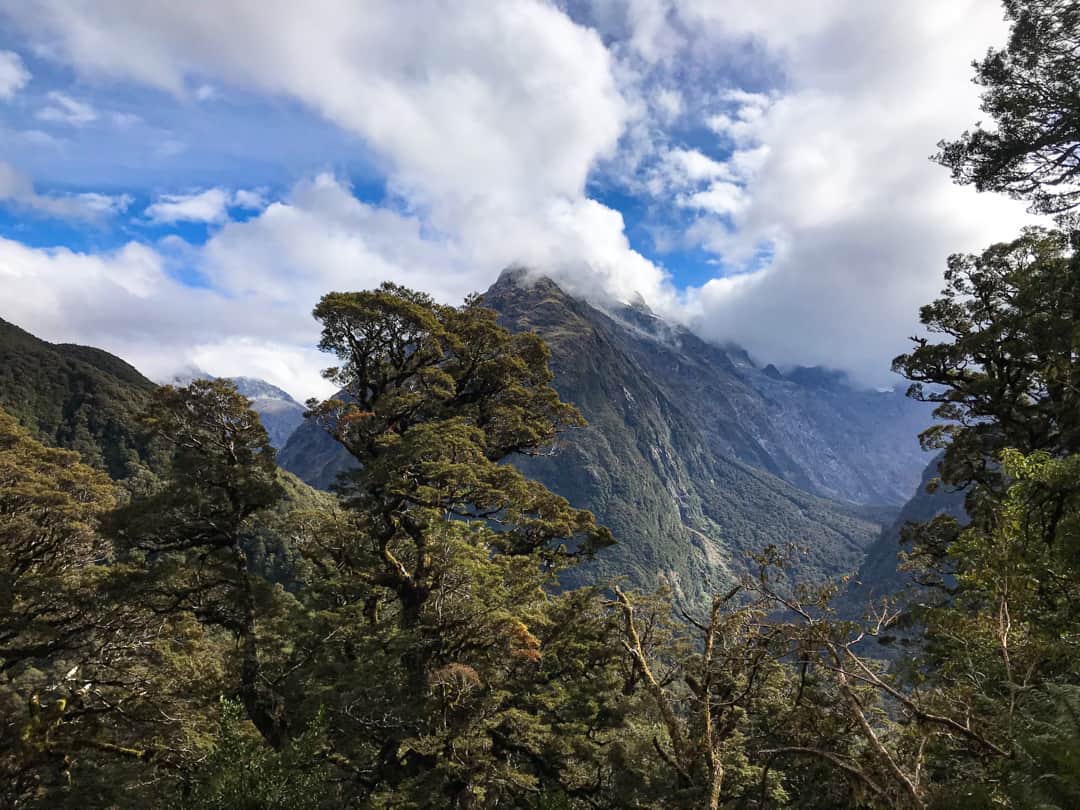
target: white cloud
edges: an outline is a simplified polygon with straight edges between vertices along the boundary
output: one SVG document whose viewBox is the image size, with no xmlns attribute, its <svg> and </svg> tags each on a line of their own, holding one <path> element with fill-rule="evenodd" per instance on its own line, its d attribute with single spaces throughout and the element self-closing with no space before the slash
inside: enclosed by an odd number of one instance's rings
<svg viewBox="0 0 1080 810">
<path fill-rule="evenodd" d="M 97 111 L 89 103 L 75 99 L 59 91 L 51 91 L 47 94 L 48 104 L 37 112 L 37 117 L 41 120 L 75 126 L 84 126 L 97 120 L 98 116 Z"/>
<path fill-rule="evenodd" d="M 186 100 L 212 97 L 207 87 L 296 101 L 360 138 L 374 154 L 389 191 L 387 208 L 363 204 L 330 174 L 302 181 L 283 199 L 266 204 L 255 193 L 218 188 L 157 199 L 145 214 L 156 222 L 201 221 L 222 225 L 189 259 L 232 302 L 215 313 L 232 320 L 226 330 L 177 340 L 184 352 L 208 352 L 227 374 L 230 355 L 251 357 L 256 337 L 294 358 L 307 358 L 314 333 L 305 312 L 330 287 L 358 288 L 390 277 L 451 299 L 486 286 L 506 263 L 533 263 L 588 295 L 629 298 L 636 290 L 669 316 L 691 319 L 706 336 L 741 341 L 765 361 L 835 364 L 876 382 L 913 329 L 918 305 L 936 294 L 946 254 L 1010 236 L 1023 217 L 1017 204 L 951 186 L 946 172 L 926 159 L 938 139 L 956 134 L 979 116 L 968 63 L 1005 36 L 998 7 L 980 0 L 913 0 L 905 4 L 821 0 L 810 14 L 791 14 L 787 0 L 592 0 L 589 19 L 604 35 L 575 23 L 556 6 L 534 0 L 357 4 L 343 0 L 301 6 L 282 0 L 230 0 L 225 14 L 204 14 L 190 4 L 148 4 L 131 0 L 47 0 L 5 11 L 17 27 L 87 79 L 142 82 Z M 659 228 L 664 243 L 702 245 L 725 265 L 752 269 L 676 296 L 663 271 L 630 248 L 621 214 L 588 197 L 585 182 L 600 164 L 638 193 L 650 192 L 649 205 L 693 220 L 682 237 Z M 176 133 L 157 147 L 162 158 L 184 153 L 186 133 Z M 259 212 L 243 223 L 228 220 L 229 206 Z M 281 333 L 260 323 L 270 311 Z M 761 254 L 774 254 L 770 266 L 758 269 Z M 699 129 L 694 139 L 680 140 L 692 124 Z"/>
<path fill-rule="evenodd" d="M 684 102 L 681 94 L 676 88 L 662 88 L 655 94 L 654 103 L 656 107 L 660 112 L 666 123 L 670 123 L 679 118 L 684 113 Z"/>
<path fill-rule="evenodd" d="M 224 376 L 255 372 L 298 397 L 329 394 L 332 390 L 317 373 L 326 360 L 313 348 L 318 329 L 310 318 L 297 329 L 297 318 L 303 315 L 290 306 L 280 314 L 264 302 L 257 309 L 209 290 L 181 285 L 169 275 L 163 255 L 147 246 L 132 242 L 114 251 L 98 254 L 78 253 L 65 248 L 47 249 L 33 248 L 0 237 L 0 288 L 5 289 L 0 316 L 46 339 L 95 345 L 122 356 L 154 379 L 165 380 L 185 365 L 196 365 L 213 374 Z"/>
<path fill-rule="evenodd" d="M 6 50 L 0 50 L 0 100 L 9 100 L 30 81 L 31 75 L 24 65 L 18 53 Z"/>
<path fill-rule="evenodd" d="M 228 14 L 207 14 L 187 3 L 148 6 L 135 0 L 94 3 L 55 0 L 9 13 L 33 35 L 49 38 L 58 53 L 86 74 L 138 80 L 183 95 L 191 77 L 218 76 L 222 81 L 295 98 L 347 129 L 359 133 L 391 163 L 394 186 L 430 204 L 477 195 L 527 202 L 551 195 L 581 195 L 588 170 L 598 155 L 612 151 L 628 114 L 610 70 L 610 58 L 599 37 L 549 5 L 531 0 L 447 5 L 433 0 L 419 4 L 330 2 L 302 6 L 289 2 L 233 1 Z"/>
<path fill-rule="evenodd" d="M 190 84 L 211 76 L 217 82 L 294 97 L 364 140 L 382 159 L 391 195 L 403 200 L 425 233 L 440 234 L 441 265 L 470 262 L 468 283 L 433 275 L 434 290 L 483 290 L 504 266 L 518 262 L 542 267 L 577 289 L 628 297 L 638 288 L 658 299 L 670 296 L 661 270 L 629 248 L 620 214 L 586 197 L 585 182 L 596 161 L 612 154 L 627 122 L 636 114 L 620 93 L 611 57 L 596 33 L 577 25 L 557 9 L 536 0 L 513 0 L 493 5 L 477 1 L 462 7 L 430 2 L 407 8 L 395 3 L 317 5 L 302 9 L 292 4 L 247 3 L 233 2 L 230 15 L 203 15 L 181 4 L 149 12 L 139 3 L 90 4 L 47 3 L 44 12 L 20 20 L 28 29 L 60 43 L 60 52 L 83 73 L 140 80 L 184 96 Z M 263 217 L 281 215 L 272 204 Z M 354 244 L 340 239 L 346 256 Z"/>
<path fill-rule="evenodd" d="M 662 275 L 643 258 L 631 263 L 620 214 L 594 202 L 560 202 L 528 219 L 492 221 L 489 231 L 472 233 L 464 242 L 429 232 L 422 219 L 360 202 L 343 183 L 326 174 L 299 182 L 287 195 L 246 221 L 227 221 L 203 246 L 190 245 L 174 235 L 162 240 L 156 249 L 133 243 L 104 255 L 32 248 L 0 239 L 0 286 L 12 292 L 0 302 L 0 315 L 45 338 L 90 343 L 118 353 L 155 378 L 166 379 L 183 366 L 196 365 L 215 375 L 258 374 L 300 398 L 331 392 L 317 373 L 328 361 L 314 349 L 320 329 L 309 313 L 321 295 L 331 290 L 369 288 L 388 278 L 430 292 L 442 301 L 455 302 L 492 281 L 486 267 L 510 264 L 512 254 L 496 237 L 496 229 L 512 227 L 511 240 L 546 245 L 543 263 L 578 270 L 564 279 L 583 294 L 631 296 L 645 278 L 652 278 L 651 294 L 661 295 Z M 173 262 L 204 277 L 209 286 L 195 288 L 178 283 L 169 271 Z M 551 232 L 563 235 L 558 243 L 548 237 Z"/>
<path fill-rule="evenodd" d="M 184 3 L 150 7 L 132 0 L 95 4 L 53 0 L 28 13 L 9 12 L 33 39 L 48 39 L 57 55 L 86 76 L 140 81 L 184 97 L 207 82 L 293 98 L 360 137 L 381 159 L 390 193 L 415 211 L 424 231 L 447 236 L 439 249 L 452 252 L 443 262 L 456 263 L 458 253 L 477 264 L 470 289 L 485 288 L 505 265 L 517 262 L 541 266 L 583 288 L 596 289 L 598 280 L 612 280 L 612 292 L 661 289 L 663 273 L 628 247 L 621 215 L 586 197 L 585 182 L 596 161 L 613 155 L 626 124 L 636 113 L 621 94 L 611 55 L 596 32 L 576 24 L 562 11 L 540 0 L 511 0 L 494 4 L 478 1 L 451 6 L 432 0 L 418 4 L 333 2 L 300 7 L 292 3 L 233 0 L 227 14 L 207 15 Z M 209 221 L 221 221 L 220 204 L 201 210 Z M 147 216 L 167 218 L 176 210 L 155 205 Z M 262 217 L 277 217 L 281 211 L 271 204 Z M 675 102 L 671 95 L 663 103 L 670 114 Z M 167 206 L 188 201 L 161 200 Z"/>
<path fill-rule="evenodd" d="M 231 198 L 228 192 L 221 188 L 212 188 L 191 194 L 168 194 L 160 196 L 155 202 L 146 208 L 145 214 L 149 220 L 157 224 L 182 222 L 217 223 L 224 221 L 227 217 L 227 208 Z"/>
<path fill-rule="evenodd" d="M 329 174 L 299 182 L 284 199 L 275 201 L 250 220 L 228 222 L 200 247 L 173 236 L 166 237 L 155 248 L 133 242 L 115 251 L 86 254 L 63 249 L 38 249 L 0 238 L 0 315 L 48 340 L 88 343 L 117 353 L 156 379 L 169 379 L 176 370 L 193 365 L 219 376 L 246 374 L 263 377 L 301 399 L 333 392 L 318 372 L 328 360 L 315 349 L 320 328 L 309 312 L 327 290 L 371 287 L 388 278 L 432 292 L 444 301 L 457 301 L 483 284 L 483 278 L 464 251 L 424 232 L 422 221 L 363 203 Z M 186 270 L 201 273 L 213 286 L 193 288 L 178 282 L 170 270 L 175 260 Z M 0 173 L 0 193 L 5 189 L 5 175 Z"/>
<path fill-rule="evenodd" d="M 234 192 L 232 199 L 232 204 L 237 207 L 248 210 L 259 210 L 265 207 L 267 203 L 265 191 L 261 189 L 240 189 Z"/>
<path fill-rule="evenodd" d="M 676 203 L 702 209 L 685 237 L 718 255 L 727 267 L 748 267 L 751 272 L 714 280 L 689 293 L 689 308 L 682 312 L 705 337 L 742 342 L 764 361 L 833 365 L 853 371 L 863 382 L 887 382 L 889 359 L 906 348 L 906 336 L 916 331 L 918 306 L 937 295 L 946 256 L 1012 237 L 1027 218 L 1019 203 L 951 185 L 947 171 L 928 160 L 938 139 L 955 136 L 980 116 L 969 63 L 1006 36 L 998 5 L 972 0 L 943 3 L 927 0 L 891 5 L 848 0 L 822 0 L 811 14 L 793 14 L 784 0 L 764 0 L 751 4 L 729 0 L 659 0 L 664 10 L 663 34 L 649 21 L 650 41 L 668 43 L 649 63 L 658 66 L 645 84 L 669 82 L 672 75 L 736 54 L 750 42 L 757 62 L 740 66 L 746 74 L 766 64 L 751 92 L 737 88 L 693 98 L 687 106 L 700 108 L 703 124 L 717 134 L 716 148 L 735 150 L 724 163 L 729 175 L 688 183 L 690 191 L 668 186 Z M 770 69 L 780 76 L 775 90 L 758 91 Z M 697 54 L 693 68 L 680 61 L 680 54 Z M 775 254 L 766 267 L 758 269 L 762 252 Z"/>
<path fill-rule="evenodd" d="M 229 222 L 208 241 L 202 252 L 201 265 L 214 286 L 233 297 L 252 297 L 295 308 L 296 318 L 305 325 L 310 321 L 310 310 L 322 294 L 333 289 L 358 289 L 375 286 L 387 278 L 434 293 L 443 300 L 457 300 L 475 289 L 476 271 L 469 268 L 458 248 L 449 241 L 425 235 L 422 221 L 358 201 L 347 187 L 327 173 L 298 183 L 284 199 L 272 203 L 252 220 Z"/>
<path fill-rule="evenodd" d="M 93 192 L 65 194 L 51 194 L 45 195 L 37 193 L 30 178 L 7 163 L 0 161 L 0 200 L 50 217 L 89 221 L 97 220 L 123 213 L 133 200 L 127 194 L 111 195 Z"/>
<path fill-rule="evenodd" d="M 679 197 L 679 204 L 685 207 L 701 209 L 720 215 L 734 214 L 744 206 L 746 200 L 742 187 L 733 183 L 725 182 L 714 182 L 706 189 Z"/>
<path fill-rule="evenodd" d="M 730 177 L 732 172 L 725 164 L 709 157 L 697 150 L 691 149 L 676 148 L 669 151 L 664 157 L 663 162 L 677 181 L 681 184 L 685 181 L 691 183 L 703 180 Z"/>
</svg>

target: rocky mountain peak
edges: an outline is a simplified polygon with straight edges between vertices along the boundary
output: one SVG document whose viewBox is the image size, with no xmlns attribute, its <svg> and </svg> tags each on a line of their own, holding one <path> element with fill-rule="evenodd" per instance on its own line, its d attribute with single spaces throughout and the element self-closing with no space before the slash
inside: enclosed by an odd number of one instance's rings
<svg viewBox="0 0 1080 810">
<path fill-rule="evenodd" d="M 813 578 L 854 570 L 880 527 L 865 519 L 865 505 L 902 504 L 926 463 L 915 436 L 929 422 L 929 411 L 904 397 L 857 391 L 847 386 L 812 386 L 788 378 L 774 367 L 758 368 L 742 348 L 708 343 L 684 327 L 667 322 L 637 300 L 601 307 L 574 295 L 535 269 L 515 267 L 505 271 L 482 298 L 509 330 L 537 332 L 550 346 L 554 384 L 563 399 L 576 405 L 590 424 L 566 437 L 566 448 L 555 458 L 517 459 L 513 462 L 577 506 L 590 509 L 620 537 L 620 544 L 597 564 L 643 585 L 666 582 L 692 600 L 741 565 L 746 551 L 795 539 L 813 549 L 803 571 Z M 315 486 L 328 487 L 352 460 L 320 425 L 308 422 L 298 429 L 279 456 L 280 464 Z"/>
</svg>

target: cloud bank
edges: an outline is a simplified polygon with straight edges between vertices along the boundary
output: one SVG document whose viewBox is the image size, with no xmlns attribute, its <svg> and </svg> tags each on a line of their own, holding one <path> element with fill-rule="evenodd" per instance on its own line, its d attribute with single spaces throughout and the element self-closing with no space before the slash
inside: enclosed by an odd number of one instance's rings
<svg viewBox="0 0 1080 810">
<path fill-rule="evenodd" d="M 189 4 L 149 4 L 127 0 L 49 0 L 0 11 L 40 57 L 73 70 L 79 87 L 45 90 L 35 116 L 62 138 L 96 123 L 117 88 L 141 88 L 182 109 L 213 110 L 238 97 L 298 106 L 350 135 L 380 176 L 381 194 L 366 202 L 344 173 L 317 164 L 274 192 L 221 185 L 153 190 L 133 233 L 109 250 L 31 248 L 13 239 L 0 240 L 0 271 L 14 287 L 0 314 L 53 339 L 78 339 L 117 351 L 154 374 L 193 362 L 215 374 L 258 374 L 300 396 L 323 391 L 310 308 L 327 289 L 360 289 L 390 278 L 452 301 L 488 285 L 507 264 L 531 264 L 595 300 L 629 299 L 639 292 L 657 310 L 715 340 L 740 342 L 764 362 L 839 366 L 869 385 L 888 381 L 888 362 L 913 330 L 918 306 L 936 294 L 946 254 L 1009 237 L 1026 218 L 1019 205 L 951 186 L 946 172 L 927 160 L 938 139 L 956 134 L 978 116 L 968 63 L 1005 34 L 998 7 L 980 0 L 915 0 L 901 5 L 829 0 L 795 16 L 781 0 L 597 0 L 559 5 L 531 0 L 462 3 L 222 2 L 210 13 Z M 7 199 L 45 212 L 75 195 L 8 180 Z M 127 129 L 152 132 L 154 155 L 193 136 L 152 131 L 153 109 L 126 109 Z M 30 74 L 17 55 L 8 58 L 27 78 L 7 81 L 0 51 L 0 91 L 22 92 Z M 160 230 L 193 224 L 209 228 L 205 240 Z M 682 276 L 687 255 L 700 265 L 692 283 Z"/>
</svg>

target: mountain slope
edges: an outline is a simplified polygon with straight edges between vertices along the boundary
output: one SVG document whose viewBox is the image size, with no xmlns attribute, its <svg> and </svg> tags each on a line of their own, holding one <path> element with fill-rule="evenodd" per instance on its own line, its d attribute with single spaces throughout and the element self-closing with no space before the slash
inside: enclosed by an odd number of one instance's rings
<svg viewBox="0 0 1080 810">
<path fill-rule="evenodd" d="M 611 335 L 644 372 L 680 405 L 684 415 L 709 443 L 711 452 L 738 459 L 821 496 L 866 504 L 901 504 L 906 501 L 926 461 L 916 436 L 929 422 L 929 409 L 895 391 L 870 391 L 851 388 L 842 373 L 816 368 L 798 368 L 784 376 L 773 365 L 759 370 L 741 348 L 710 345 L 685 328 L 667 324 L 640 304 L 607 311 L 609 323 L 601 315 L 585 312 L 593 326 Z M 505 323 L 515 329 L 544 329 L 535 316 L 539 287 L 522 295 L 519 282 L 505 275 L 484 298 L 502 314 Z"/>
<path fill-rule="evenodd" d="M 900 501 L 895 488 L 913 486 L 910 462 L 864 473 L 855 459 L 840 460 L 839 454 L 872 445 L 872 454 L 887 456 L 888 440 L 873 445 L 872 425 L 891 417 L 901 422 L 909 416 L 901 398 L 878 394 L 857 394 L 829 379 L 816 384 L 835 387 L 823 393 L 771 370 L 756 370 L 743 353 L 715 348 L 655 318 L 642 307 L 628 307 L 610 315 L 569 296 L 548 279 L 528 283 L 520 273 L 507 272 L 484 297 L 511 330 L 534 329 L 551 345 L 555 384 L 563 398 L 579 406 L 590 425 L 571 434 L 558 456 L 514 462 L 578 506 L 590 509 L 614 531 L 621 544 L 603 553 L 586 575 L 626 576 L 642 586 L 664 581 L 693 602 L 746 566 L 745 553 L 795 541 L 807 549 L 799 563 L 800 573 L 817 579 L 855 570 L 880 528 L 855 503 L 841 504 L 794 485 L 841 494 L 853 502 Z M 299 427 L 278 457 L 281 464 L 309 483 L 326 488 L 350 461 L 316 424 Z M 851 412 L 854 424 L 841 442 L 833 426 Z M 830 469 L 842 472 L 842 483 L 830 484 Z M 807 461 L 824 446 L 822 464 Z M 764 394 L 745 381 L 748 375 L 765 390 Z M 840 451 L 827 446 L 832 439 L 840 443 Z"/>
<path fill-rule="evenodd" d="M 126 477 L 132 460 L 151 461 L 152 451 L 138 435 L 137 419 L 155 386 L 127 363 L 99 349 L 67 344 L 50 344 L 0 319 L 0 405 L 43 441 L 52 445 L 78 451 L 88 463 L 105 470 L 115 478 Z"/>
<path fill-rule="evenodd" d="M 271 445 L 278 449 L 283 447 L 293 432 L 304 420 L 305 407 L 283 390 L 260 379 L 247 377 L 229 378 L 239 393 L 251 400 L 251 406 L 259 415 L 261 421 L 268 434 Z"/>
<path fill-rule="evenodd" d="M 899 593 L 911 584 L 910 576 L 899 570 L 898 554 L 901 550 L 904 530 L 909 524 L 926 522 L 941 514 L 951 515 L 963 523 L 967 520 L 964 508 L 965 492 L 941 486 L 931 493 L 926 488 L 939 474 L 940 456 L 934 458 L 927 466 L 913 496 L 903 507 L 894 522 L 884 528 L 877 540 L 868 547 L 866 557 L 847 589 L 845 599 L 852 612 L 862 611 L 875 598 Z"/>
</svg>

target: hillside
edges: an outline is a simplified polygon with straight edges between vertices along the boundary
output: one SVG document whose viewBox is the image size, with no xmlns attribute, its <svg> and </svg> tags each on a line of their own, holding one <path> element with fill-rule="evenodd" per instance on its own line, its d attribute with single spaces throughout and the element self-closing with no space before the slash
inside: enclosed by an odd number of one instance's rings
<svg viewBox="0 0 1080 810">
<path fill-rule="evenodd" d="M 939 457 L 935 457 L 925 469 L 921 480 L 910 500 L 905 504 L 894 521 L 883 528 L 879 537 L 867 549 L 866 557 L 857 574 L 852 580 L 845 596 L 846 606 L 856 614 L 864 610 L 873 599 L 901 593 L 912 584 L 909 576 L 899 570 L 898 555 L 902 547 L 903 532 L 908 525 L 927 522 L 940 514 L 951 515 L 962 521 L 967 517 L 964 508 L 965 492 L 939 486 L 933 493 L 927 490 L 928 485 L 938 476 Z"/>
<path fill-rule="evenodd" d="M 115 478 L 126 477 L 131 460 L 151 461 L 151 451 L 139 437 L 136 428 L 137 417 L 155 386 L 131 366 L 113 355 L 95 348 L 65 344 L 50 344 L 5 321 L 0 320 L 0 405 L 43 441 L 51 445 L 78 451 L 87 463 L 105 470 Z"/>
<path fill-rule="evenodd" d="M 930 423 L 929 409 L 896 391 L 860 390 L 849 385 L 843 373 L 817 368 L 795 368 L 785 375 L 771 365 L 759 369 L 744 350 L 736 346 L 719 347 L 703 341 L 686 328 L 664 322 L 641 303 L 600 312 L 591 307 L 573 309 L 574 315 L 611 341 L 680 408 L 681 416 L 708 443 L 709 452 L 748 463 L 818 496 L 864 504 L 904 504 L 927 461 L 916 435 Z M 561 351 L 553 348 L 556 366 L 573 355 L 573 335 L 562 335 L 572 318 L 563 293 L 543 280 L 530 287 L 506 274 L 486 295 L 484 301 L 501 313 L 504 323 L 513 330 L 534 329 L 554 344 L 570 337 Z"/>
<path fill-rule="evenodd" d="M 827 375 L 815 374 L 812 387 L 771 370 L 757 370 L 744 353 L 713 347 L 633 306 L 611 315 L 570 296 L 548 279 L 526 284 L 520 274 L 506 273 L 484 297 L 510 329 L 535 329 L 551 345 L 555 384 L 563 398 L 578 405 L 590 425 L 569 435 L 557 457 L 519 460 L 520 467 L 578 506 L 591 509 L 621 542 L 603 553 L 586 575 L 625 576 L 642 585 L 665 582 L 689 599 L 696 599 L 743 567 L 746 552 L 794 542 L 807 548 L 799 572 L 816 579 L 854 571 L 881 527 L 870 516 L 882 513 L 857 504 L 901 503 L 913 487 L 922 463 L 914 436 L 922 413 L 897 395 L 853 391 Z M 350 460 L 316 424 L 300 426 L 278 456 L 281 465 L 315 486 L 326 488 Z M 902 432 L 909 438 L 915 452 L 897 451 Z"/>
</svg>

